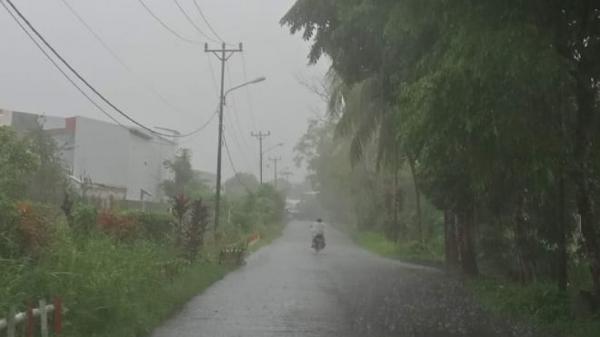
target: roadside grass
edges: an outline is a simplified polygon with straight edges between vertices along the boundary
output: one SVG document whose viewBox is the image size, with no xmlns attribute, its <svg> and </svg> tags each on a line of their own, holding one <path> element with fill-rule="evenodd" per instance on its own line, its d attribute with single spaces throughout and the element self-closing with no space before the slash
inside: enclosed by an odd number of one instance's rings
<svg viewBox="0 0 600 337">
<path fill-rule="evenodd" d="M 37 261 L 13 260 L 10 275 L 3 273 L 2 280 L 6 282 L 0 290 L 0 296 L 13 295 L 0 309 L 3 317 L 9 303 L 25 303 L 42 298 L 50 299 L 54 296 L 61 296 L 68 311 L 64 320 L 64 337 L 90 336 L 97 337 L 122 337 L 145 336 L 192 297 L 200 293 L 231 270 L 232 266 L 222 266 L 210 261 L 199 261 L 191 264 L 181 258 L 171 249 L 164 245 L 145 241 L 126 243 L 117 242 L 108 236 L 97 234 L 80 243 L 62 232 L 53 245 L 46 250 L 44 256 Z M 22 305 L 16 309 L 22 311 L 26 308 Z"/>
<path fill-rule="evenodd" d="M 214 255 L 207 253 L 219 250 L 210 240 L 196 262 L 191 263 L 181 257 L 180 253 L 169 244 L 142 239 L 133 241 L 121 242 L 99 232 L 84 239 L 72 233 L 64 222 L 56 226 L 53 242 L 37 260 L 22 259 L 0 261 L 0 317 L 4 317 L 10 303 L 25 303 L 42 298 L 50 299 L 54 296 L 61 296 L 69 311 L 65 317 L 63 336 L 68 337 L 138 337 L 148 336 L 152 330 L 179 310 L 184 304 L 237 267 L 233 265 L 218 265 Z M 279 222 L 261 228 L 262 239 L 254 246 L 253 250 L 268 244 L 280 235 L 283 227 Z M 16 309 L 22 312 L 25 308 L 22 304 Z"/>
<path fill-rule="evenodd" d="M 538 282 L 527 285 L 523 285 L 503 280 L 482 277 L 467 281 L 468 287 L 487 310 L 497 315 L 517 320 L 525 320 L 534 324 L 543 330 L 556 332 L 562 336 L 575 337 L 595 337 L 600 336 L 600 317 L 595 317 L 574 318 L 572 312 L 574 294 L 562 293 L 557 290 L 555 284 L 543 282 Z"/>
<path fill-rule="evenodd" d="M 260 239 L 256 244 L 249 248 L 250 252 L 254 252 L 261 248 L 270 244 L 276 239 L 281 236 L 285 227 L 285 221 L 281 222 L 274 223 L 264 227 L 259 233 L 261 235 Z"/>
<path fill-rule="evenodd" d="M 353 235 L 355 241 L 361 246 L 379 255 L 397 259 L 413 263 L 418 263 L 428 265 L 441 265 L 443 262 L 443 248 L 441 240 L 434 240 L 428 243 L 422 243 L 418 241 L 406 241 L 394 242 L 386 238 L 383 234 L 376 232 L 358 232 Z"/>
</svg>

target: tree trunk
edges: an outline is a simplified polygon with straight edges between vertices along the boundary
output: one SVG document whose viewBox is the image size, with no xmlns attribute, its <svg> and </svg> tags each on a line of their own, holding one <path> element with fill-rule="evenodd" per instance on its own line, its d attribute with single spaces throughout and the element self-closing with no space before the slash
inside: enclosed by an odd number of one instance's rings
<svg viewBox="0 0 600 337">
<path fill-rule="evenodd" d="M 580 177 L 578 184 L 577 204 L 581 218 L 581 222 L 580 224 L 587 258 L 590 264 L 592 279 L 594 297 L 600 298 L 600 255 L 596 231 L 594 227 L 594 217 L 589 187 L 589 183 L 586 182 L 587 178 L 585 177 Z"/>
<path fill-rule="evenodd" d="M 577 205 L 581 218 L 581 228 L 586 256 L 590 264 L 594 296 L 600 299 L 600 246 L 599 248 L 596 226 L 596 221 L 593 208 L 590 171 L 592 140 L 592 133 L 594 129 L 595 121 L 595 91 L 590 86 L 591 77 L 587 76 L 579 76 L 577 83 L 577 125 L 575 135 L 574 150 L 573 154 L 575 163 L 574 180 L 577 187 Z M 579 69 L 579 74 L 586 74 L 585 70 Z"/>
<path fill-rule="evenodd" d="M 394 155 L 393 168 L 393 176 L 392 199 L 392 224 L 394 239 L 394 241 L 398 241 L 401 235 L 405 234 L 399 223 L 399 210 L 400 206 L 399 204 L 400 198 L 398 186 L 398 173 L 399 167 L 397 150 L 395 146 L 396 151 Z"/>
<path fill-rule="evenodd" d="M 444 224 L 445 246 L 445 259 L 447 268 L 452 269 L 456 268 L 458 265 L 458 250 L 456 230 L 456 218 L 454 214 L 449 208 L 444 211 Z"/>
<path fill-rule="evenodd" d="M 465 209 L 461 210 L 459 213 L 458 222 L 460 239 L 459 244 L 460 260 L 463 273 L 469 276 L 477 276 L 479 272 L 477 264 L 473 232 L 474 228 L 474 211 L 471 205 Z"/>
<path fill-rule="evenodd" d="M 557 286 L 560 291 L 566 291 L 568 280 L 568 258 L 566 246 L 567 225 L 566 221 L 565 188 L 564 175 L 561 169 L 559 180 L 558 203 L 557 232 Z"/>
<path fill-rule="evenodd" d="M 417 229 L 418 237 L 419 241 L 423 242 L 424 240 L 422 224 L 422 215 L 420 195 L 420 190 L 417 181 L 415 169 L 415 163 L 411 155 L 408 155 L 408 160 L 414 187 L 415 193 L 416 206 L 417 218 Z"/>
<path fill-rule="evenodd" d="M 532 244 L 527 230 L 528 226 L 525 213 L 525 194 L 520 194 L 518 204 L 514 216 L 514 225 L 517 260 L 518 270 L 518 278 L 521 283 L 527 284 L 535 280 L 535 264 L 531 246 Z"/>
</svg>

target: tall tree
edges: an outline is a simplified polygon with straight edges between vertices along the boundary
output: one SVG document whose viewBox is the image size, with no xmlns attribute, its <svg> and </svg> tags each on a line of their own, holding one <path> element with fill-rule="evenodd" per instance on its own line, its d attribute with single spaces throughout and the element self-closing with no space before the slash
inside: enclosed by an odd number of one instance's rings
<svg viewBox="0 0 600 337">
<path fill-rule="evenodd" d="M 164 165 L 172 174 L 172 178 L 163 182 L 162 185 L 166 195 L 171 198 L 174 198 L 179 195 L 187 192 L 186 187 L 191 183 L 194 178 L 194 172 L 191 163 L 191 153 L 189 149 L 181 149 L 173 160 L 165 161 Z"/>
<path fill-rule="evenodd" d="M 11 200 L 26 197 L 26 188 L 31 180 L 31 176 L 39 166 L 39 159 L 32 149 L 31 143 L 27 140 L 17 136 L 15 132 L 8 127 L 0 126 L 0 199 Z"/>
<path fill-rule="evenodd" d="M 34 172 L 28 185 L 27 192 L 29 198 L 36 201 L 53 203 L 59 205 L 63 200 L 67 183 L 66 172 L 60 151 L 61 151 L 53 137 L 44 129 L 43 120 L 38 120 L 38 122 L 32 130 L 27 133 L 26 138 L 30 141 L 31 147 L 31 151 L 36 154 L 39 160 L 39 165 L 36 171 Z"/>
</svg>

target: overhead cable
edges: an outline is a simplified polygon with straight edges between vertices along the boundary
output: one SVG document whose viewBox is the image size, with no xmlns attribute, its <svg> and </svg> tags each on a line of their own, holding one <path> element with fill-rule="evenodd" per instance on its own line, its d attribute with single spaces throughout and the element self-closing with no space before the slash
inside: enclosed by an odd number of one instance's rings
<svg viewBox="0 0 600 337">
<path fill-rule="evenodd" d="M 200 41 L 189 39 L 185 37 L 169 26 L 163 21 L 153 12 L 151 8 L 146 5 L 143 0 L 138 0 L 138 1 L 147 12 L 166 30 L 179 39 L 187 43 L 199 45 L 202 45 L 202 42 Z"/>
<path fill-rule="evenodd" d="M 148 83 L 140 76 L 116 53 L 114 49 L 109 46 L 104 40 L 85 20 L 75 9 L 67 0 L 60 0 L 72 14 L 101 45 L 119 64 L 148 89 L 161 101 L 167 106 L 172 109 L 178 112 L 183 114 L 184 112 L 179 108 L 173 104 L 168 100 L 150 83 Z"/>
<path fill-rule="evenodd" d="M 231 168 L 234 173 L 235 178 L 238 182 L 241 185 L 246 189 L 247 193 L 251 194 L 252 192 L 250 188 L 242 181 L 239 173 L 236 169 L 232 159 L 232 158 L 224 133 L 223 136 L 223 144 L 226 150 L 226 152 L 228 159 Z"/>
<path fill-rule="evenodd" d="M 191 24 L 198 33 L 207 39 L 213 42 L 220 42 L 220 41 L 213 38 L 212 38 L 203 31 L 194 21 L 188 14 L 186 10 L 182 7 L 178 0 L 174 0 L 174 2 L 179 10 L 184 16 L 189 23 Z"/>
<path fill-rule="evenodd" d="M 6 0 L 6 1 L 29 28 L 43 43 L 75 76 L 93 92 L 103 101 L 113 109 L 128 120 L 139 127 L 153 134 L 168 137 L 178 138 L 187 136 L 188 135 L 173 135 L 160 132 L 153 130 L 134 119 L 115 105 L 92 85 L 75 69 L 57 51 L 18 9 L 11 0 Z M 194 133 L 198 131 L 196 130 L 191 132 Z"/>
<path fill-rule="evenodd" d="M 4 2 L 0 0 L 0 3 L 17 24 L 29 38 L 45 56 L 63 76 L 66 80 L 92 104 L 102 113 L 110 119 L 117 124 L 122 127 L 127 128 L 114 117 L 104 109 L 95 101 L 82 89 L 76 84 L 74 80 L 70 78 L 67 74 L 53 58 L 46 51 L 43 47 L 18 19 L 10 10 Z"/>
<path fill-rule="evenodd" d="M 209 22 L 203 12 L 197 1 L 198 0 L 193 0 L 193 2 L 195 6 L 201 17 L 209 29 L 213 34 L 219 41 L 224 42 L 224 41 L 215 30 Z"/>
</svg>

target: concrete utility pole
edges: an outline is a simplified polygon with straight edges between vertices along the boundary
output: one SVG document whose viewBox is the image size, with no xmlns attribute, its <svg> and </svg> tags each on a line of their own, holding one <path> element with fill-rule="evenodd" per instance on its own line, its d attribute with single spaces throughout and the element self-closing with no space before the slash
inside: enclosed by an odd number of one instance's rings
<svg viewBox="0 0 600 337">
<path fill-rule="evenodd" d="M 216 192 L 214 229 L 218 228 L 219 220 L 221 185 L 222 148 L 223 134 L 222 136 L 223 128 L 223 113 L 225 102 L 224 82 L 225 70 L 225 64 L 230 57 L 235 53 L 243 51 L 242 43 L 239 43 L 238 48 L 232 49 L 228 49 L 225 43 L 222 44 L 220 49 L 209 49 L 207 44 L 205 44 L 205 52 L 213 53 L 221 62 L 221 79 L 220 94 L 219 115 L 218 138 L 217 161 L 217 173 Z"/>
<path fill-rule="evenodd" d="M 277 187 L 277 181 L 278 177 L 277 173 L 277 164 L 281 159 L 281 157 L 272 157 L 268 159 L 273 162 L 274 168 L 274 187 Z"/>
<path fill-rule="evenodd" d="M 263 140 L 267 137 L 271 135 L 270 131 L 262 132 L 264 131 L 260 131 L 257 133 L 252 132 L 250 136 L 257 138 L 259 142 L 259 166 L 260 180 L 260 184 L 263 184 Z"/>
</svg>

